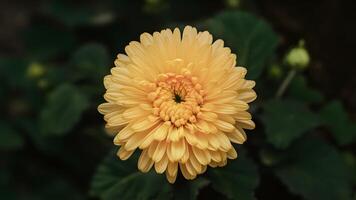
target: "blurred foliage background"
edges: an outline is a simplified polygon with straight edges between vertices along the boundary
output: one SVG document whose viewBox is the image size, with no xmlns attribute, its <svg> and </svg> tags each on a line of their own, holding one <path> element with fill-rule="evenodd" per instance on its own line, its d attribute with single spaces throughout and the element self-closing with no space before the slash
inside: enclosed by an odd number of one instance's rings
<svg viewBox="0 0 356 200">
<path fill-rule="evenodd" d="M 106 200 L 125 199 L 261 199 L 356 200 L 356 92 L 356 71 L 353 54 L 356 46 L 355 7 L 352 1 L 324 0 L 307 1 L 281 0 L 226 0 L 220 1 L 190 0 L 134 0 L 70 1 L 50 0 L 46 1 L 0 0 L 0 100 L 1 104 L 0 131 L 0 199 L 52 200 L 61 199 L 101 199 Z M 222 38 L 238 57 L 238 64 L 248 68 L 248 78 L 256 80 L 258 98 L 250 107 L 258 128 L 248 132 L 248 141 L 243 145 L 237 147 L 241 156 L 223 168 L 211 169 L 197 179 L 189 182 L 179 177 L 175 185 L 171 185 L 160 175 L 153 173 L 143 174 L 138 172 L 134 157 L 123 163 L 113 153 L 115 148 L 110 137 L 105 134 L 103 118 L 96 110 L 104 92 L 102 80 L 112 66 L 117 53 L 122 52 L 129 41 L 138 40 L 140 33 L 157 31 L 169 27 L 182 27 L 187 24 L 195 26 L 200 30 L 208 30 L 217 38 Z M 277 92 L 282 85 L 286 86 L 284 91 Z"/>
</svg>

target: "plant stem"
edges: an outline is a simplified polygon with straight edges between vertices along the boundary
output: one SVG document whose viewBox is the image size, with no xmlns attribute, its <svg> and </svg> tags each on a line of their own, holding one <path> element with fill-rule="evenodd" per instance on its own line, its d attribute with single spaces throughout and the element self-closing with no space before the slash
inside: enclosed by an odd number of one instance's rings
<svg viewBox="0 0 356 200">
<path fill-rule="evenodd" d="M 285 92 L 290 83 L 293 79 L 296 74 L 296 70 L 295 69 L 291 69 L 293 70 L 290 70 L 287 76 L 283 81 L 279 88 L 278 89 L 276 94 L 275 97 L 276 98 L 278 99 L 282 97 L 282 96 Z"/>
</svg>

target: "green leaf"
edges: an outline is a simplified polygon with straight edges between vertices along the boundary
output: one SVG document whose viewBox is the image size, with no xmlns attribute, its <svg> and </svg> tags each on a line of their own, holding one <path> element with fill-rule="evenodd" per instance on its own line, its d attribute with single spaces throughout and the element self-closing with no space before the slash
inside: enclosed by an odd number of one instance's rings
<svg viewBox="0 0 356 200">
<path fill-rule="evenodd" d="M 195 200 L 198 196 L 200 189 L 204 188 L 206 186 L 210 183 L 209 180 L 206 179 L 202 177 L 199 177 L 193 180 L 190 180 L 188 186 L 189 184 L 190 198 L 188 199 L 192 200 Z"/>
<path fill-rule="evenodd" d="M 16 150 L 22 148 L 24 144 L 24 140 L 21 135 L 20 135 L 8 125 L 3 122 L 0 122 L 0 150 Z"/>
<path fill-rule="evenodd" d="M 323 99 L 323 97 L 319 91 L 318 93 L 318 91 L 308 87 L 306 80 L 303 76 L 298 76 L 294 78 L 289 87 L 288 91 L 289 95 L 293 97 L 295 99 L 303 102 L 312 103 L 318 103 L 322 101 Z"/>
<path fill-rule="evenodd" d="M 104 75 L 108 73 L 109 69 L 110 58 L 107 49 L 102 45 L 94 43 L 90 43 L 83 46 L 76 51 L 73 56 L 71 62 L 72 66 L 76 69 L 77 69 L 77 76 L 82 77 L 89 77 L 96 81 L 102 81 Z"/>
<path fill-rule="evenodd" d="M 159 175 L 152 171 L 145 173 L 138 171 L 137 166 L 137 159 L 131 158 L 125 161 L 121 161 L 114 153 L 110 153 L 108 157 L 101 163 L 93 178 L 91 188 L 91 195 L 99 197 L 103 200 L 114 200 L 118 199 L 123 200 L 128 200 L 137 199 L 141 200 L 158 198 L 161 199 L 168 199 L 171 192 L 171 187 L 170 185 L 163 175 Z"/>
<path fill-rule="evenodd" d="M 180 184 L 176 182 L 175 185 L 174 190 L 175 188 L 174 195 L 174 199 L 178 199 L 193 200 L 197 199 L 200 190 L 209 184 L 210 182 L 209 180 L 203 177 L 197 177 L 196 179 L 192 180 L 184 180 L 182 184 Z"/>
<path fill-rule="evenodd" d="M 301 103 L 296 101 L 288 100 L 273 100 L 268 102 L 263 106 L 264 112 L 262 116 L 262 120 L 266 129 L 267 141 L 273 145 L 278 148 L 285 148 L 289 146 L 292 141 L 299 137 L 304 133 L 316 127 L 320 124 L 320 120 L 318 116 L 310 111 Z"/>
<path fill-rule="evenodd" d="M 228 11 L 220 14 L 207 22 L 208 30 L 216 37 L 221 38 L 225 41 L 225 45 L 233 48 L 233 52 L 237 54 L 237 63 L 242 66 L 246 67 L 248 70 L 247 78 L 251 79 L 255 79 L 259 77 L 263 70 L 266 62 L 274 52 L 278 42 L 278 37 L 269 25 L 262 20 L 248 13 L 236 11 Z"/>
<path fill-rule="evenodd" d="M 24 59 L 13 57 L 15 58 L 0 58 L 0 83 L 3 85 L 8 85 L 11 87 L 17 87 L 15 88 L 22 87 L 20 88 L 25 87 L 30 83 L 26 77 L 26 69 L 28 64 Z"/>
<path fill-rule="evenodd" d="M 356 137 L 356 123 L 351 121 L 348 116 L 346 111 L 342 105 L 340 101 L 333 101 L 327 105 L 322 109 L 320 114 L 325 125 L 331 129 L 331 132 L 335 138 L 338 143 L 338 144 L 343 145 L 349 144 L 355 141 Z"/>
<path fill-rule="evenodd" d="M 89 23 L 91 18 L 93 14 L 91 10 L 87 8 L 82 6 L 78 6 L 76 7 L 73 5 L 66 4 L 66 3 L 62 1 L 54 0 L 55 1 L 50 1 L 48 5 L 44 8 L 44 12 L 50 15 L 59 21 L 69 26 L 81 25 L 85 25 Z"/>
<path fill-rule="evenodd" d="M 79 121 L 83 111 L 87 108 L 89 104 L 87 99 L 77 88 L 73 86 L 68 84 L 64 84 L 55 89 L 49 96 L 48 102 L 43 109 L 40 114 L 40 123 L 42 130 L 42 134 L 55 135 L 62 135 L 69 132 L 74 125 Z"/>
<path fill-rule="evenodd" d="M 58 57 L 72 51 L 75 45 L 75 39 L 74 34 L 68 31 L 44 25 L 35 25 L 25 32 L 24 35 L 25 43 L 27 52 L 30 57 L 35 60 L 46 60 Z"/>
<path fill-rule="evenodd" d="M 344 152 L 343 151 L 342 155 L 351 173 L 351 175 L 350 177 L 353 185 L 356 186 L 356 155 L 355 155 L 350 151 L 351 152 L 348 151 Z"/>
<path fill-rule="evenodd" d="M 286 153 L 286 158 L 285 163 L 276 169 L 276 173 L 283 183 L 286 184 L 291 192 L 301 195 L 307 199 L 313 200 L 317 199 L 328 200 L 342 199 L 344 200 L 351 199 L 351 189 L 348 178 L 347 168 L 341 157 L 336 150 L 321 140 L 310 138 L 305 138 L 295 145 L 288 151 Z"/>
<path fill-rule="evenodd" d="M 103 10 L 103 6 L 98 6 L 94 4 L 83 4 L 71 3 L 63 1 L 58 0 L 48 1 L 48 4 L 44 6 L 43 10 L 44 14 L 46 14 L 52 17 L 62 23 L 70 27 L 80 26 L 95 25 L 101 25 L 111 23 L 114 19 L 114 14 L 108 10 Z"/>
<path fill-rule="evenodd" d="M 208 175 L 210 179 L 212 186 L 216 191 L 220 192 L 225 195 L 230 199 L 237 200 L 248 200 L 255 199 L 254 194 L 254 190 L 257 186 L 259 182 L 259 178 L 258 174 L 257 169 L 253 162 L 245 157 L 240 155 L 237 160 L 233 160 L 229 162 L 226 166 L 222 168 L 208 169 Z"/>
<path fill-rule="evenodd" d="M 83 200 L 85 199 L 81 193 L 69 182 L 63 179 L 57 178 L 59 179 L 51 180 L 46 180 L 46 183 L 42 185 L 34 191 L 30 191 L 33 192 L 32 197 L 29 198 L 27 194 L 25 199 L 34 200 L 49 200 L 47 199 L 56 200 L 70 199 L 73 200 Z"/>
</svg>

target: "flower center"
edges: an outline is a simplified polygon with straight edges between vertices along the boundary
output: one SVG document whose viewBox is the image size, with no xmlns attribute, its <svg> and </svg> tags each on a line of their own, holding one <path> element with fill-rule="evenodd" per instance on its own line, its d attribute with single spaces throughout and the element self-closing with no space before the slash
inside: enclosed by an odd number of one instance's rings
<svg viewBox="0 0 356 200">
<path fill-rule="evenodd" d="M 154 115 L 158 116 L 164 121 L 169 121 L 177 127 L 183 126 L 188 123 L 192 123 L 196 122 L 197 115 L 200 111 L 200 107 L 203 103 L 204 91 L 199 83 L 197 83 L 197 78 L 190 75 L 190 73 L 179 74 L 171 73 L 167 73 L 159 75 L 155 83 L 156 87 L 154 91 L 148 94 L 148 99 L 152 102 Z"/>
<path fill-rule="evenodd" d="M 174 96 L 174 101 L 177 103 L 182 103 L 180 102 L 184 101 L 180 95 L 176 94 Z"/>
</svg>

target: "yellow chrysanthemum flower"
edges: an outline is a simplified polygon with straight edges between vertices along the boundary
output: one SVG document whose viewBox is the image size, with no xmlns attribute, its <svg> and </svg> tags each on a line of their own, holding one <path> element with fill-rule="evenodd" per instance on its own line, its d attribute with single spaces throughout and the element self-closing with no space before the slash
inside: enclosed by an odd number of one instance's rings
<svg viewBox="0 0 356 200">
<path fill-rule="evenodd" d="M 199 174 L 204 173 L 208 165 L 214 167 L 227 165 L 227 158 L 235 159 L 237 154 L 231 142 L 241 144 L 246 140 L 246 135 L 243 129 L 253 129 L 255 125 L 247 111 L 249 102 L 257 98 L 253 88 L 256 82 L 244 79 L 247 71 L 244 67 L 236 67 L 236 55 L 231 53 L 230 48 L 224 47 L 223 40 L 217 40 L 213 43 L 212 35 L 206 31 L 200 32 L 190 26 L 186 26 L 181 37 L 180 29 L 176 28 L 173 32 L 169 29 L 151 34 L 143 33 L 140 37 L 140 42 L 132 41 L 125 49 L 127 55 L 119 54 L 115 62 L 115 67 L 111 69 L 111 75 L 104 77 L 104 85 L 107 90 L 104 97 L 107 102 L 100 105 L 98 109 L 100 113 L 104 115 L 107 130 L 115 134 L 114 144 L 120 146 L 118 153 L 120 159 L 125 160 L 129 158 L 137 148 L 142 150 L 138 163 L 138 168 L 143 172 L 147 172 L 154 166 L 157 173 L 165 173 L 169 182 L 174 184 L 179 168 L 186 179 L 193 179 Z"/>
</svg>

